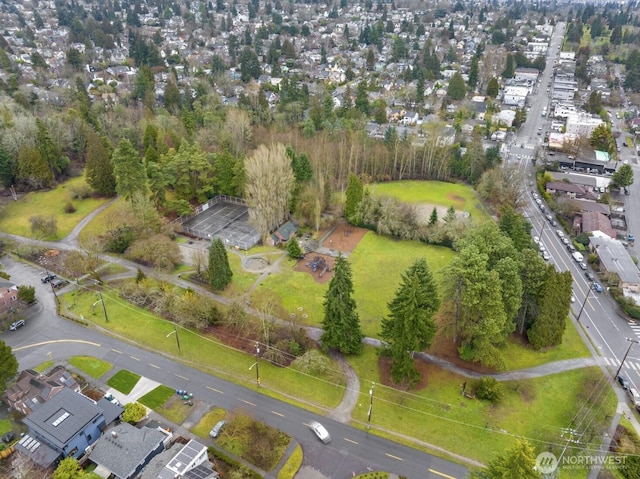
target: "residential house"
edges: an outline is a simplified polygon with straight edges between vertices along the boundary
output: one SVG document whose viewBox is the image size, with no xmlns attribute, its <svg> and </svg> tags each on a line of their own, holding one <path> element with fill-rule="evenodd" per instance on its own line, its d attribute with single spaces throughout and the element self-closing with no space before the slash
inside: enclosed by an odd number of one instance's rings
<svg viewBox="0 0 640 479">
<path fill-rule="evenodd" d="M 164 441 L 166 436 L 161 431 L 144 427 L 140 429 L 123 422 L 105 433 L 100 438 L 94 445 L 89 456 L 90 460 L 97 465 L 95 472 L 102 477 L 110 477 L 114 479 L 129 479 L 137 476 L 149 462 L 155 456 L 164 450 Z"/>
<path fill-rule="evenodd" d="M 506 105 L 516 106 L 520 108 L 524 107 L 526 102 L 527 97 L 529 92 L 529 88 L 522 86 L 506 86 L 504 90 L 503 99 L 503 104 Z"/>
<path fill-rule="evenodd" d="M 194 440 L 190 440 L 168 463 L 157 476 L 157 479 L 170 479 L 183 478 L 206 479 L 215 479 L 220 476 L 207 464 L 208 460 L 207 447 Z"/>
<path fill-rule="evenodd" d="M 595 200 L 596 198 L 592 193 L 582 186 L 570 183 L 553 181 L 555 182 L 548 182 L 546 186 L 546 191 L 554 196 L 570 198 L 571 199 L 582 199 Z"/>
<path fill-rule="evenodd" d="M 619 279 L 618 286 L 622 289 L 625 296 L 636 296 L 640 294 L 640 272 L 628 251 L 621 242 L 614 239 L 594 237 L 590 239 L 592 249 L 597 255 L 600 261 L 601 270 L 607 278 L 612 274 L 616 274 Z"/>
<path fill-rule="evenodd" d="M 18 286 L 12 282 L 3 278 L 0 278 L 0 314 L 6 313 L 12 310 L 18 301 Z"/>
<path fill-rule="evenodd" d="M 16 445 L 16 449 L 36 463 L 44 467 L 49 467 L 61 458 L 71 457 L 78 458 L 84 454 L 86 449 L 97 441 L 106 425 L 103 409 L 98 406 L 95 401 L 68 388 L 64 388 L 37 409 L 22 420 L 29 430 Z"/>
<path fill-rule="evenodd" d="M 13 385 L 6 390 L 4 397 L 5 400 L 11 408 L 25 415 L 29 415 L 50 399 L 56 394 L 66 387 L 77 393 L 81 392 L 80 386 L 66 369 L 61 366 L 57 366 L 52 371 L 47 374 L 42 374 L 30 369 L 21 371 L 17 380 Z"/>
<path fill-rule="evenodd" d="M 589 138 L 595 129 L 595 128 L 604 123 L 601 118 L 585 113 L 572 113 L 567 116 L 566 129 L 566 133 L 572 133 Z"/>
<path fill-rule="evenodd" d="M 610 218 L 601 212 L 595 211 L 583 211 L 581 218 L 581 231 L 585 233 L 590 233 L 593 238 L 604 238 L 615 239 L 617 235 L 617 231 L 612 226 Z"/>
</svg>

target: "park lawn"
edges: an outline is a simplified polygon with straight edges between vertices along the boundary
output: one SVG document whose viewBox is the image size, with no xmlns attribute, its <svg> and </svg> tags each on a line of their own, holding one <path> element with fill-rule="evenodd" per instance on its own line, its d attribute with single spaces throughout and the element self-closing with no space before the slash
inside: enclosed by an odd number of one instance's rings
<svg viewBox="0 0 640 479">
<path fill-rule="evenodd" d="M 34 368 L 33 368 L 36 372 L 40 373 L 44 373 L 44 372 L 49 370 L 50 368 L 54 366 L 54 362 L 52 360 L 42 363 Z"/>
<path fill-rule="evenodd" d="M 75 368 L 83 372 L 96 379 L 101 377 L 113 368 L 111 364 L 94 357 L 86 356 L 74 356 L 69 359 L 69 364 Z"/>
<path fill-rule="evenodd" d="M 42 238 L 48 240 L 54 240 L 66 237 L 82 219 L 108 200 L 103 198 L 72 199 L 70 188 L 85 183 L 84 177 L 75 177 L 51 190 L 28 193 L 22 197 L 19 201 L 6 204 L 0 216 L 0 231 L 26 237 L 32 237 L 30 218 L 34 216 L 55 217 L 57 224 L 57 234 L 53 237 Z M 65 213 L 64 208 L 67 203 L 72 203 L 77 210 L 72 213 Z"/>
<path fill-rule="evenodd" d="M 363 335 L 371 337 L 379 337 L 380 319 L 387 314 L 387 304 L 393 299 L 401 281 L 401 276 L 417 258 L 424 257 L 437 282 L 441 272 L 453 258 L 455 253 L 449 248 L 425 244 L 420 242 L 399 240 L 390 237 L 378 235 L 373 232 L 368 232 L 361 241 L 348 259 L 352 267 L 354 290 L 353 296 L 357 304 Z"/>
<path fill-rule="evenodd" d="M 107 232 L 109 229 L 119 225 L 113 225 L 109 219 L 114 215 L 118 216 L 115 212 L 121 209 L 128 208 L 126 200 L 120 196 L 111 204 L 92 219 L 82 230 L 79 234 L 79 240 L 81 244 L 87 244 L 88 241 Z"/>
<path fill-rule="evenodd" d="M 199 422 L 189 430 L 193 433 L 200 437 L 205 438 L 209 438 L 209 433 L 215 424 L 226 417 L 226 412 L 223 408 L 215 407 L 202 416 Z"/>
<path fill-rule="evenodd" d="M 230 298 L 236 298 L 248 292 L 259 276 L 258 274 L 249 272 L 243 269 L 242 264 L 242 258 L 238 255 L 231 251 L 227 251 L 227 255 L 229 260 L 229 264 L 233 273 L 231 284 L 222 291 L 217 293 Z"/>
<path fill-rule="evenodd" d="M 129 394 L 133 389 L 140 379 L 140 376 L 136 374 L 126 370 L 120 370 L 110 378 L 107 382 L 108 385 L 121 392 L 124 394 Z"/>
<path fill-rule="evenodd" d="M 505 347 L 502 351 L 505 359 L 506 366 L 505 370 L 510 371 L 530 368 L 544 364 L 562 360 L 589 357 L 592 355 L 580 336 L 573 322 L 567 319 L 567 326 L 563 336 L 563 340 L 562 344 L 554 348 L 550 348 L 545 350 L 537 351 L 531 347 L 511 338 Z"/>
<path fill-rule="evenodd" d="M 459 212 L 465 211 L 470 214 L 472 218 L 484 222 L 490 219 L 489 214 L 472 188 L 464 184 L 432 181 L 411 181 L 398 181 L 372 184 L 367 186 L 371 193 L 380 196 L 394 197 L 403 202 L 417 204 L 438 205 L 448 208 L 452 206 Z"/>
<path fill-rule="evenodd" d="M 167 339 L 167 335 L 173 331 L 173 323 L 157 317 L 145 310 L 132 305 L 119 298 L 116 290 L 104 289 L 103 296 L 109 317 L 109 323 L 105 322 L 101 309 L 93 307 L 98 298 L 95 291 L 78 290 L 63 294 L 61 300 L 73 306 L 73 314 L 78 316 L 83 315 L 85 319 L 120 336 L 135 339 L 136 344 L 154 351 L 161 351 L 171 355 L 191 366 L 242 385 L 255 387 L 253 371 L 247 371 L 254 361 L 254 357 L 220 343 L 214 336 L 207 336 L 178 325 L 181 350 L 177 351 L 177 344 L 173 335 Z M 334 384 L 330 387 L 325 387 L 325 381 L 298 372 L 291 368 L 281 368 L 261 360 L 260 367 L 261 382 L 265 387 L 262 392 L 276 397 L 280 394 L 295 397 L 321 408 L 332 408 L 341 402 L 345 384 Z"/>
<path fill-rule="evenodd" d="M 358 374 L 361 383 L 360 400 L 352 414 L 353 418 L 362 425 L 366 424 L 369 401 L 369 392 L 367 387 L 371 380 L 375 382 L 371 424 L 373 429 L 382 434 L 403 441 L 394 434 L 409 436 L 444 449 L 485 463 L 512 445 L 514 440 L 513 435 L 520 435 L 542 441 L 533 445 L 538 449 L 546 442 L 559 443 L 558 431 L 568 426 L 583 402 L 584 391 L 589 391 L 594 380 L 602 380 L 602 372 L 597 368 L 586 368 L 529 380 L 509 381 L 503 383 L 504 399 L 496 406 L 486 401 L 465 398 L 461 394 L 461 386 L 465 381 L 470 388 L 472 380 L 429 364 L 423 366 L 427 376 L 427 386 L 417 391 L 405 392 L 389 388 L 379 383 L 376 351 L 367 345 L 362 356 L 347 358 Z M 605 389 L 602 405 L 598 410 L 603 415 L 615 413 L 616 399 L 609 385 L 603 379 L 602 384 Z M 510 434 L 502 434 L 502 429 Z"/>
<path fill-rule="evenodd" d="M 159 385 L 154 389 L 138 399 L 138 402 L 153 410 L 155 410 L 165 404 L 173 395 L 177 395 L 175 390 L 164 385 Z"/>
</svg>

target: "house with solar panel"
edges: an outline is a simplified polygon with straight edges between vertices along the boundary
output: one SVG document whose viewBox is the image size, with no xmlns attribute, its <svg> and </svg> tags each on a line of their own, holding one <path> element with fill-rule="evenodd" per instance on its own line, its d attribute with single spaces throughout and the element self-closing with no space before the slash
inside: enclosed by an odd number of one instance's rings
<svg viewBox="0 0 640 479">
<path fill-rule="evenodd" d="M 123 408 L 105 400 L 98 403 L 87 397 L 68 388 L 64 388 L 22 420 L 30 431 L 16 445 L 16 449 L 37 464 L 44 467 L 49 467 L 54 465 L 61 459 L 68 457 L 80 458 L 100 437 L 101 432 L 106 426 L 122 414 Z"/>
</svg>

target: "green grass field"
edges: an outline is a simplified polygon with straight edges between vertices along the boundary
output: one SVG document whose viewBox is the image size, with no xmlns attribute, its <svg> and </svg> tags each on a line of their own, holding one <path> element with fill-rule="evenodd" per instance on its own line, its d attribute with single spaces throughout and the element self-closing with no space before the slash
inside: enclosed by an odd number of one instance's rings
<svg viewBox="0 0 640 479">
<path fill-rule="evenodd" d="M 138 401 L 142 404 L 153 410 L 157 409 L 167 402 L 167 400 L 176 394 L 175 390 L 164 385 L 160 385 L 153 390 L 139 398 Z"/>
<path fill-rule="evenodd" d="M 97 324 L 123 337 L 136 338 L 136 343 L 143 347 L 172 354 L 179 360 L 199 369 L 241 384 L 255 386 L 254 375 L 248 368 L 255 361 L 252 357 L 225 345 L 216 340 L 185 328 L 178 328 L 181 350 L 179 354 L 174 336 L 167 338 L 167 334 L 173 331 L 172 323 L 156 317 L 144 309 L 134 307 L 120 299 L 116 291 L 105 289 L 102 294 L 109 314 L 109 323 L 105 322 L 101 309 L 91 307 L 97 301 L 97 293 L 85 290 L 79 290 L 61 295 L 61 300 L 73 305 L 73 313 Z M 323 380 L 310 377 L 289 368 L 284 369 L 261 361 L 260 368 L 261 381 L 266 387 L 264 391 L 275 396 L 283 394 L 308 402 L 311 408 L 316 406 L 331 408 L 339 403 L 343 395 L 344 385 L 340 384 L 327 385 Z M 138 333 L 144 330 L 144 336 Z"/>
<path fill-rule="evenodd" d="M 139 380 L 140 376 L 136 374 L 126 370 L 120 370 L 111 377 L 107 382 L 108 385 L 121 392 L 124 394 L 129 394 L 133 389 Z"/>
<path fill-rule="evenodd" d="M 431 181 L 399 181 L 373 184 L 367 186 L 373 195 L 394 197 L 406 203 L 417 204 L 438 205 L 448 208 L 452 206 L 458 211 L 469 213 L 473 219 L 483 222 L 491 219 L 489 214 L 471 187 L 462 184 Z"/>
<path fill-rule="evenodd" d="M 101 377 L 109 371 L 113 366 L 109 363 L 93 357 L 85 356 L 74 356 L 69 359 L 69 363 L 70 365 L 96 379 Z"/>
<path fill-rule="evenodd" d="M 546 442 L 558 442 L 558 430 L 567 427 L 591 390 L 596 388 L 603 391 L 600 405 L 596 408 L 599 418 L 614 413 L 617 401 L 612 390 L 598 368 L 587 368 L 529 380 L 503 382 L 504 398 L 497 406 L 479 399 L 467 399 L 461 395 L 461 386 L 466 380 L 471 386 L 471 380 L 431 365 L 426 365 L 427 383 L 424 389 L 410 393 L 388 388 L 379 383 L 376 351 L 367 346 L 362 356 L 348 358 L 361 381 L 361 399 L 351 415 L 363 425 L 366 423 L 369 401 L 367 385 L 375 381 L 371 426 L 416 438 L 484 463 L 510 446 L 514 440 L 514 435 L 522 435 L 536 440 L 534 446 L 540 450 Z M 383 431 L 383 435 L 392 435 Z"/>
<path fill-rule="evenodd" d="M 57 221 L 57 236 L 43 239 L 52 240 L 66 237 L 77 224 L 86 216 L 108 200 L 91 198 L 80 200 L 72 200 L 71 189 L 86 182 L 83 177 L 77 177 L 66 182 L 49 191 L 27 193 L 19 201 L 10 203 L 3 207 L 0 216 L 0 231 L 27 237 L 32 237 L 30 218 L 37 215 L 46 217 L 53 216 Z M 65 205 L 70 202 L 77 208 L 72 214 L 64 211 Z"/>
</svg>

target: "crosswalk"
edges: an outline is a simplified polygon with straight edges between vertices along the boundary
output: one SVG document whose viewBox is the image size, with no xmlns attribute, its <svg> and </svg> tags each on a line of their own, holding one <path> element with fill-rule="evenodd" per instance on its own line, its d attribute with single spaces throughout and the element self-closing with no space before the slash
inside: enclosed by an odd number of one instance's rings
<svg viewBox="0 0 640 479">
<path fill-rule="evenodd" d="M 635 336 L 639 339 L 640 339 L 640 325 L 634 322 L 630 322 L 629 325 L 633 332 Z"/>
<path fill-rule="evenodd" d="M 624 364 L 623 369 L 630 369 L 634 371 L 640 372 L 640 363 L 635 362 L 627 359 Z M 611 358 L 603 357 L 603 359 L 607 366 L 617 369 L 620 365 L 620 360 L 615 358 Z"/>
</svg>

